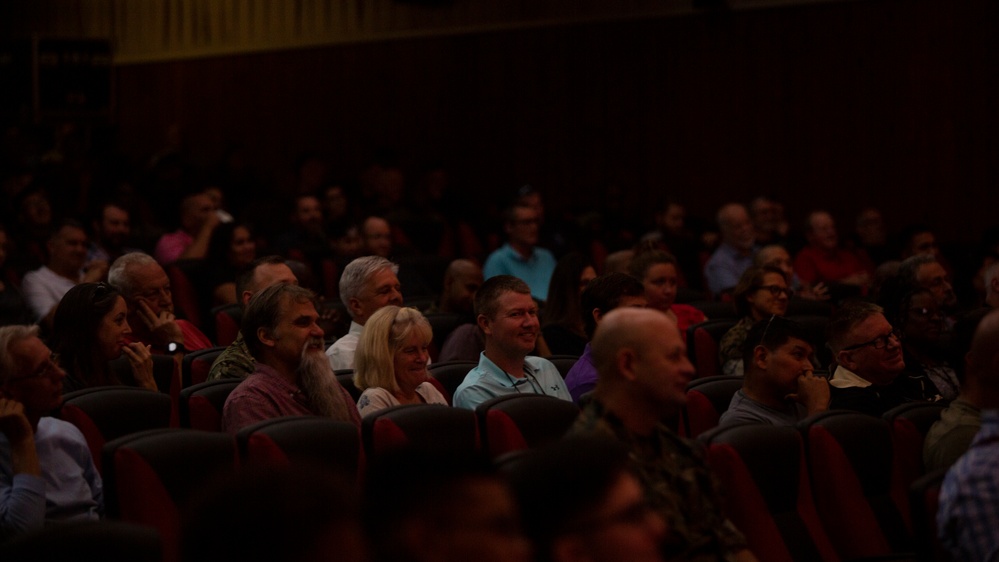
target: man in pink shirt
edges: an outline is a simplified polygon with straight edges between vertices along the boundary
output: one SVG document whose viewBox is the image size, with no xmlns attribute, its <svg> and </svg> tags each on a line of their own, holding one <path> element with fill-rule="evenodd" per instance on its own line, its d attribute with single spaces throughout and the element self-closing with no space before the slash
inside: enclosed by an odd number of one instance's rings
<svg viewBox="0 0 999 562">
<path fill-rule="evenodd" d="M 165 234 L 158 241 L 153 255 L 161 265 L 168 265 L 180 259 L 203 259 L 207 254 L 210 238 L 215 228 L 219 223 L 219 217 L 210 198 L 203 193 L 194 193 L 183 198 L 181 205 L 180 229 L 174 232 Z"/>
</svg>

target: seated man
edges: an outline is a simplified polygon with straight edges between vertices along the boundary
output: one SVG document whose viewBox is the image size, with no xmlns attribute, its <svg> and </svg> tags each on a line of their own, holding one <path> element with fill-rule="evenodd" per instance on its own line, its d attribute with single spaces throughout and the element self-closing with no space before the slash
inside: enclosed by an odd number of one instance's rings
<svg viewBox="0 0 999 562">
<path fill-rule="evenodd" d="M 583 409 L 570 434 L 574 435 L 610 437 L 623 443 L 629 450 L 629 457 L 653 509 L 665 519 L 668 531 L 663 547 L 666 560 L 756 561 L 747 547 L 744 537 L 722 513 L 720 500 L 701 452 L 691 442 L 676 435 L 662 420 L 677 416 L 686 401 L 686 386 L 695 374 L 679 331 L 670 319 L 657 311 L 632 308 L 619 308 L 604 316 L 591 343 L 599 377 L 592 401 Z"/>
<path fill-rule="evenodd" d="M 488 256 L 483 267 L 485 279 L 500 275 L 516 276 L 528 283 L 533 297 L 543 302 L 547 297 L 548 286 L 557 262 L 550 251 L 538 246 L 541 217 L 537 209 L 527 205 L 515 205 L 506 211 L 504 228 L 508 238 L 508 242 Z"/>
<path fill-rule="evenodd" d="M 100 206 L 97 215 L 92 223 L 93 233 L 93 238 L 88 249 L 87 262 L 103 261 L 109 264 L 122 255 L 138 250 L 127 247 L 131 233 L 130 217 L 128 211 L 121 205 L 111 202 L 106 202 Z"/>
<path fill-rule="evenodd" d="M 534 349 L 541 329 L 537 314 L 537 305 L 531 295 L 531 289 L 520 279 L 505 274 L 488 279 L 477 292 L 475 299 L 478 326 L 485 338 L 485 350 L 481 354 L 478 366 L 472 369 L 454 393 L 453 406 L 474 409 L 480 404 L 494 397 L 517 393 L 529 393 L 550 395 L 571 402 L 571 397 L 559 372 L 552 363 L 539 357 L 528 356 Z"/>
<path fill-rule="evenodd" d="M 933 254 L 917 254 L 904 260 L 899 267 L 898 276 L 902 282 L 911 286 L 918 286 L 928 289 L 933 295 L 940 307 L 950 316 L 948 326 L 953 325 L 953 315 L 958 307 L 958 302 L 951 283 L 949 275 L 944 267 Z"/>
<path fill-rule="evenodd" d="M 52 233 L 47 243 L 49 259 L 43 267 L 25 274 L 21 288 L 25 299 L 34 312 L 36 321 L 50 327 L 58 304 L 67 291 L 79 283 L 102 281 L 108 270 L 108 263 L 104 261 L 87 262 L 87 237 L 82 225 L 73 221 L 66 221 Z"/>
<path fill-rule="evenodd" d="M 103 515 L 102 480 L 95 467 L 87 444 L 81 432 L 70 423 L 47 416 L 62 402 L 62 381 L 67 374 L 53 360 L 53 354 L 38 337 L 36 326 L 9 326 L 0 328 L 0 542 L 12 536 L 39 529 L 49 522 L 98 519 Z"/>
<path fill-rule="evenodd" d="M 323 352 L 323 330 L 317 325 L 318 317 L 313 292 L 296 285 L 280 283 L 263 290 L 250 299 L 241 327 L 249 353 L 257 360 L 253 373 L 231 392 L 224 405 L 222 427 L 227 432 L 236 433 L 242 428 L 267 419 L 286 416 L 306 415 L 323 416 L 360 425 L 360 417 L 352 398 L 336 379 Z"/>
<path fill-rule="evenodd" d="M 211 200 L 206 194 L 198 192 L 187 195 L 182 200 L 180 210 L 180 228 L 175 232 L 164 234 L 157 243 L 154 253 L 156 260 L 163 265 L 168 265 L 182 259 L 202 259 L 206 257 L 211 236 L 213 232 L 220 222 L 219 217 Z"/>
<path fill-rule="evenodd" d="M 830 397 L 829 384 L 825 379 L 814 375 L 812 362 L 813 350 L 806 333 L 797 323 L 777 315 L 756 322 L 749 331 L 743 347 L 744 382 L 742 388 L 733 396 L 728 409 L 720 418 L 720 424 L 746 422 L 793 426 L 805 417 L 827 410 Z"/>
<path fill-rule="evenodd" d="M 848 249 L 841 247 L 833 218 L 828 212 L 816 211 L 809 215 L 806 225 L 806 237 L 809 244 L 796 255 L 794 263 L 794 270 L 803 283 L 814 285 L 821 282 L 830 286 L 834 298 L 846 296 L 856 296 L 865 292 L 871 280 L 873 266 Z"/>
<path fill-rule="evenodd" d="M 363 326 L 374 312 L 387 305 L 403 306 L 400 282 L 397 277 L 398 266 L 383 257 L 377 256 L 365 256 L 354 260 L 345 267 L 339 283 L 340 297 L 352 319 L 348 333 L 332 344 L 326 351 L 331 366 L 335 370 L 354 368 L 354 355 Z"/>
<path fill-rule="evenodd" d="M 721 234 L 722 242 L 706 263 L 704 269 L 704 276 L 710 290 L 716 297 L 733 289 L 744 271 L 753 264 L 754 255 L 758 249 L 755 240 L 755 231 L 747 210 L 742 204 L 730 203 L 721 207 L 717 214 L 717 221 Z"/>
<path fill-rule="evenodd" d="M 999 472 L 995 469 L 999 461 L 999 360 L 999 313 L 993 312 L 983 319 L 975 333 L 968 361 L 984 375 L 979 379 L 980 401 L 982 409 L 981 429 L 973 439 L 968 450 L 948 471 L 941 486 L 937 524 L 941 544 L 955 562 L 996 560 L 999 553 Z"/>
<path fill-rule="evenodd" d="M 630 562 L 660 562 L 664 560 L 661 549 L 667 530 L 662 516 L 653 510 L 646 497 L 639 478 L 628 465 L 628 450 L 621 443 L 607 439 L 570 438 L 548 447 L 525 452 L 508 465 L 509 478 L 517 496 L 525 532 L 533 541 L 539 560 L 558 562 L 611 562 L 623 560 Z"/>
<path fill-rule="evenodd" d="M 881 307 L 867 302 L 854 301 L 843 304 L 831 318 L 828 328 L 828 345 L 832 352 L 837 365 L 830 382 L 831 388 L 830 409 L 843 409 L 854 410 L 880 417 L 885 412 L 906 400 L 902 381 L 896 382 L 905 365 L 898 335 L 884 315 Z"/>
<path fill-rule="evenodd" d="M 213 347 L 213 343 L 196 326 L 185 320 L 175 318 L 170 281 L 165 271 L 151 256 L 138 252 L 133 252 L 118 258 L 112 265 L 108 273 L 108 282 L 122 293 L 128 306 L 128 322 L 132 332 L 127 335 L 128 343 L 137 341 L 150 346 L 153 354 L 182 356 L 188 352 Z"/>
<path fill-rule="evenodd" d="M 642 308 L 646 307 L 645 289 L 642 283 L 633 277 L 623 273 L 604 274 L 588 283 L 581 296 L 581 307 L 584 329 L 588 339 L 592 339 L 594 333 L 604 315 L 617 307 L 637 307 Z M 591 344 L 587 343 L 582 354 L 566 375 L 565 381 L 574 402 L 579 403 L 580 397 L 595 388 L 598 376 L 592 355 Z"/>
<path fill-rule="evenodd" d="M 238 275 L 236 281 L 236 291 L 239 296 L 244 311 L 253 295 L 266 288 L 279 283 L 299 284 L 296 277 L 280 256 L 272 255 L 257 259 Z M 206 380 L 210 381 L 225 378 L 246 378 L 254 369 L 255 360 L 248 350 L 241 330 L 234 341 L 214 361 Z"/>
</svg>

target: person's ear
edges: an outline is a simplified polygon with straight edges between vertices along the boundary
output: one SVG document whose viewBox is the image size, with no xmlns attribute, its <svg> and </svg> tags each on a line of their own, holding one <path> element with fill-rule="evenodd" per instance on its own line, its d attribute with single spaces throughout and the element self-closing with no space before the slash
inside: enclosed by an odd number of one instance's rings
<svg viewBox="0 0 999 562">
<path fill-rule="evenodd" d="M 600 325 L 599 324 L 604 314 L 599 308 L 594 308 L 591 312 L 592 317 L 596 325 Z"/>
<path fill-rule="evenodd" d="M 483 314 L 479 314 L 476 319 L 477 324 L 479 328 L 483 333 L 487 335 L 491 334 L 491 328 L 490 326 L 491 322 L 489 318 Z"/>
<path fill-rule="evenodd" d="M 276 344 L 276 339 L 272 335 L 268 329 L 264 327 L 257 328 L 257 337 L 261 344 L 267 347 L 274 347 Z"/>
<path fill-rule="evenodd" d="M 847 369 L 856 372 L 857 367 L 858 363 L 852 359 L 850 352 L 842 350 L 836 354 L 835 358 L 838 365 L 841 365 Z"/>
<path fill-rule="evenodd" d="M 615 355 L 615 362 L 618 372 L 623 379 L 634 382 L 637 378 L 636 368 L 637 358 L 634 350 L 627 348 L 620 348 Z"/>
<path fill-rule="evenodd" d="M 769 358 L 770 352 L 764 345 L 758 345 L 753 350 L 753 363 L 758 368 L 762 370 L 766 370 L 767 365 Z"/>
<path fill-rule="evenodd" d="M 356 298 L 349 298 L 347 305 L 349 310 L 352 317 L 357 317 L 362 315 L 363 311 L 363 306 L 360 300 Z"/>
</svg>

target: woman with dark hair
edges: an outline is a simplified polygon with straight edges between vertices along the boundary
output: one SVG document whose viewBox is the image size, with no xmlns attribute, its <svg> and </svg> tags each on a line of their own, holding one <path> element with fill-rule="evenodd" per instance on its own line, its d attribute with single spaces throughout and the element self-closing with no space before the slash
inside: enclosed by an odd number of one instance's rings
<svg viewBox="0 0 999 562">
<path fill-rule="evenodd" d="M 126 344 L 126 335 L 131 332 L 127 319 L 127 307 L 124 299 L 116 289 L 105 283 L 83 283 L 75 286 L 64 295 L 58 306 L 54 317 L 52 347 L 59 356 L 59 362 L 67 374 L 63 382 L 63 393 L 90 387 L 122 384 L 156 390 L 157 386 L 153 374 L 153 365 L 149 347 L 137 342 Z M 131 376 L 123 379 L 110 369 L 109 362 L 120 357 L 123 353 L 127 356 L 131 367 Z"/>
<path fill-rule="evenodd" d="M 679 281 L 677 261 L 671 254 L 651 246 L 642 246 L 628 265 L 628 273 L 642 282 L 645 289 L 645 295 L 649 308 L 662 311 L 675 322 L 685 342 L 686 332 L 689 326 L 708 320 L 702 311 L 689 305 L 675 303 Z"/>
<path fill-rule="evenodd" d="M 744 370 L 742 347 L 749 331 L 756 322 L 773 315 L 782 316 L 786 314 L 789 300 L 793 292 L 789 287 L 787 277 L 783 270 L 774 266 L 752 266 L 743 273 L 733 292 L 736 309 L 742 319 L 725 334 L 719 342 L 719 358 L 724 375 L 742 376 Z"/>
<path fill-rule="evenodd" d="M 581 356 L 588 340 L 584 332 L 580 306 L 580 297 L 587 284 L 596 277 L 595 269 L 583 255 L 575 252 L 563 257 L 555 267 L 549 285 L 546 302 L 542 314 L 542 334 L 552 354 Z"/>
<path fill-rule="evenodd" d="M 912 400 L 950 401 L 956 398 L 960 391 L 960 384 L 954 369 L 948 361 L 949 341 L 946 337 L 945 316 L 937 300 L 929 289 L 917 287 L 904 292 L 902 298 L 894 298 L 900 293 L 892 290 L 882 294 L 882 301 L 886 303 L 885 314 L 897 331 L 902 345 L 905 368 L 902 374 L 906 389 L 906 397 Z"/>
<path fill-rule="evenodd" d="M 235 279 L 239 271 L 250 264 L 256 257 L 256 246 L 250 230 L 246 225 L 237 223 L 223 223 L 216 227 L 210 240 L 206 260 L 209 268 L 209 285 L 211 289 L 211 300 L 212 306 L 237 303 L 238 299 L 236 294 Z"/>
</svg>

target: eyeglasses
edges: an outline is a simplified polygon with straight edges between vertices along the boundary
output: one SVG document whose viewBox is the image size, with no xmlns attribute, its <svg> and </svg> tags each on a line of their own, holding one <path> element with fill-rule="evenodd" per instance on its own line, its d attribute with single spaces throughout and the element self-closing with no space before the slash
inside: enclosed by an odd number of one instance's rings
<svg viewBox="0 0 999 562">
<path fill-rule="evenodd" d="M 52 353 L 46 361 L 41 365 L 37 371 L 27 375 L 19 377 L 11 377 L 8 381 L 12 382 L 25 380 L 36 379 L 44 377 L 49 377 L 55 374 L 61 374 L 62 370 L 59 363 L 60 357 L 58 353 Z"/>
<path fill-rule="evenodd" d="M 888 345 L 889 340 L 893 340 L 896 344 L 900 341 L 900 334 L 898 330 L 894 329 L 888 333 L 877 337 L 869 341 L 846 347 L 841 351 L 850 351 L 859 349 L 864 347 L 871 346 L 878 350 L 886 348 Z"/>
<path fill-rule="evenodd" d="M 929 317 L 934 316 L 939 314 L 939 309 L 932 309 L 925 307 L 915 307 L 908 310 L 913 313 L 921 317 Z"/>
<path fill-rule="evenodd" d="M 779 286 L 780 285 L 767 285 L 765 286 L 760 286 L 756 287 L 756 290 L 768 290 L 773 297 L 779 297 L 782 293 L 787 295 L 789 298 L 793 296 L 794 292 L 791 288 Z"/>
</svg>

